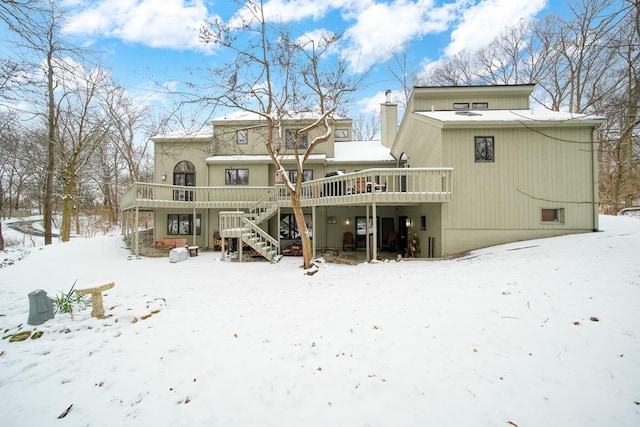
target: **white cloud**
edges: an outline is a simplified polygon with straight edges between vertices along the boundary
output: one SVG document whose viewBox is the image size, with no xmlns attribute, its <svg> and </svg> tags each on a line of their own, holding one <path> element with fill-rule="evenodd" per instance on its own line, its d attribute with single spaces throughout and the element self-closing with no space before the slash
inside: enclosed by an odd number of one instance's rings
<svg viewBox="0 0 640 427">
<path fill-rule="evenodd" d="M 85 2 L 86 7 L 76 8 L 64 30 L 71 34 L 80 34 L 92 37 L 114 37 L 127 42 L 140 44 L 156 48 L 189 49 L 206 49 L 198 40 L 198 30 L 209 16 L 204 0 L 196 0 L 186 3 L 181 0 L 103 0 L 99 2 Z"/>
<path fill-rule="evenodd" d="M 423 1 L 395 0 L 389 3 L 371 3 L 358 14 L 356 24 L 348 29 L 346 33 L 348 44 L 347 55 L 353 69 L 362 71 L 387 58 L 407 43 L 415 39 L 423 37 L 427 34 L 445 31 L 455 16 L 455 8 L 451 3 L 436 8 L 432 1 L 427 0 Z"/>
<path fill-rule="evenodd" d="M 458 26 L 451 32 L 451 43 L 446 47 L 445 52 L 449 57 L 465 49 L 475 51 L 487 45 L 506 28 L 512 26 L 521 19 L 527 19 L 536 15 L 546 6 L 547 0 L 516 1 L 512 0 L 484 0 L 464 10 Z"/>
</svg>

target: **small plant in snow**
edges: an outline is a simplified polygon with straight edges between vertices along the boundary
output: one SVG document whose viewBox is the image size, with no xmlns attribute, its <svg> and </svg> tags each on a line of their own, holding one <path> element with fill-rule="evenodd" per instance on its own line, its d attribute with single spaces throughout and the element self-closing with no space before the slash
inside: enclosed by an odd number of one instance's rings
<svg viewBox="0 0 640 427">
<path fill-rule="evenodd" d="M 82 310 L 86 308 L 89 304 L 87 296 L 78 296 L 75 292 L 75 285 L 77 281 L 75 281 L 71 288 L 66 292 L 61 291 L 55 298 L 53 301 L 53 303 L 56 309 L 56 313 L 64 313 L 73 314 L 74 310 Z"/>
</svg>

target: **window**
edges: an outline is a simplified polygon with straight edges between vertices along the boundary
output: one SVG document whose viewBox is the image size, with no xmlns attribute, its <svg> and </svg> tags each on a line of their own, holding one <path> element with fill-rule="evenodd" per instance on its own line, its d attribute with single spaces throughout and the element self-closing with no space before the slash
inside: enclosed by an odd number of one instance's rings
<svg viewBox="0 0 640 427">
<path fill-rule="evenodd" d="M 453 108 L 456 109 L 469 109 L 469 103 L 467 102 L 465 103 L 461 102 L 457 102 L 453 104 Z"/>
<path fill-rule="evenodd" d="M 300 234 L 298 230 L 294 214 L 280 214 L 280 238 L 285 239 L 291 240 L 299 238 Z M 304 217 L 305 223 L 309 232 L 309 235 L 312 236 L 312 216 L 305 214 Z"/>
<path fill-rule="evenodd" d="M 475 109 L 488 109 L 488 102 L 476 102 L 472 103 L 472 108 Z"/>
<path fill-rule="evenodd" d="M 336 139 L 345 139 L 349 137 L 349 130 L 347 129 L 335 129 L 334 131 L 334 135 Z"/>
<path fill-rule="evenodd" d="M 296 137 L 300 137 L 298 149 L 308 149 L 308 134 L 298 135 L 299 129 L 287 129 L 285 132 L 285 149 L 293 149 L 294 147 Z"/>
<path fill-rule="evenodd" d="M 421 215 L 420 218 L 420 229 L 424 231 L 425 230 L 427 229 L 427 219 L 425 215 Z"/>
<path fill-rule="evenodd" d="M 564 208 L 543 208 L 541 211 L 541 222 L 545 222 L 564 223 L 565 219 L 564 218 Z"/>
<path fill-rule="evenodd" d="M 181 161 L 175 165 L 173 176 L 173 185 L 180 186 L 195 186 L 195 175 L 196 170 L 194 165 L 188 161 Z M 193 201 L 194 193 L 193 191 L 183 190 L 174 190 L 174 200 L 181 201 Z"/>
<path fill-rule="evenodd" d="M 167 224 L 167 235 L 193 235 L 193 214 L 169 214 Z M 201 234 L 200 226 L 201 222 L 201 216 L 199 213 L 196 218 L 195 230 L 197 235 Z"/>
<path fill-rule="evenodd" d="M 249 185 L 249 169 L 226 169 L 225 174 L 225 185 Z"/>
<path fill-rule="evenodd" d="M 309 181 L 313 180 L 313 170 L 311 169 L 304 169 L 303 172 L 303 182 Z M 288 170 L 287 172 L 290 182 L 295 183 L 297 180 L 298 175 L 298 171 L 296 170 Z"/>
<path fill-rule="evenodd" d="M 236 135 L 237 144 L 241 144 L 244 145 L 248 144 L 248 130 L 246 129 L 239 129 L 241 130 L 237 130 Z"/>
<path fill-rule="evenodd" d="M 475 162 L 494 162 L 495 158 L 494 147 L 494 136 L 475 136 Z"/>
</svg>

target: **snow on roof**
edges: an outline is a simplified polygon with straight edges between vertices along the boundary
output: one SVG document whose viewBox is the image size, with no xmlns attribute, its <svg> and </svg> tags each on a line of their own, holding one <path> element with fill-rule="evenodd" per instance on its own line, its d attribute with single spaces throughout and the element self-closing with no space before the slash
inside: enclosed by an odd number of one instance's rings
<svg viewBox="0 0 640 427">
<path fill-rule="evenodd" d="M 390 154 L 390 149 L 377 140 L 371 141 L 349 141 L 335 142 L 334 157 L 328 157 L 323 153 L 311 154 L 307 162 L 320 162 L 324 161 L 331 162 L 381 162 L 385 161 L 394 162 L 395 158 Z M 229 162 L 240 163 L 260 163 L 271 162 L 269 155 L 217 155 L 206 158 L 208 164 Z M 289 162 L 294 160 L 294 155 L 284 155 L 283 162 Z"/>
<path fill-rule="evenodd" d="M 271 159 L 269 155 L 219 155 L 208 157 L 206 160 L 207 164 L 228 162 L 241 163 L 260 163 L 271 162 Z M 326 154 L 311 154 L 307 162 L 322 161 L 326 160 Z M 295 160 L 294 155 L 285 155 L 282 160 L 284 162 L 291 162 Z"/>
<path fill-rule="evenodd" d="M 349 141 L 335 142 L 335 146 L 334 157 L 327 159 L 328 161 L 339 162 L 367 162 L 390 161 L 395 161 L 395 158 L 391 154 L 389 148 L 385 146 L 378 140 L 374 140 L 370 141 Z"/>
<path fill-rule="evenodd" d="M 216 118 L 212 121 L 252 121 L 265 120 L 264 117 L 254 112 L 241 110 L 231 112 Z M 319 117 L 319 113 L 316 111 L 289 111 L 282 119 L 289 120 L 313 120 Z M 333 113 L 333 118 L 336 120 L 344 120 L 344 117 Z"/>
<path fill-rule="evenodd" d="M 419 115 L 443 122 L 526 122 L 530 123 L 541 122 L 566 122 L 571 121 L 574 123 L 578 122 L 597 121 L 605 120 L 602 117 L 564 112 L 553 111 L 545 109 L 536 110 L 525 109 L 527 110 L 465 110 L 443 111 L 419 111 L 414 113 Z"/>
<path fill-rule="evenodd" d="M 158 134 L 151 137 L 152 140 L 161 139 L 166 139 L 170 140 L 175 139 L 198 139 L 213 138 L 213 131 L 210 125 L 205 127 L 198 129 L 183 129 L 175 131 L 170 131 Z"/>
</svg>

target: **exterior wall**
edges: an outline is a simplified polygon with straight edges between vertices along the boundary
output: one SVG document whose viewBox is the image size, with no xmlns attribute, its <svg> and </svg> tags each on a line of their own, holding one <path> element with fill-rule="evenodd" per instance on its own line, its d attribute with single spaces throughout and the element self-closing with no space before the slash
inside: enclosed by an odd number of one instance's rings
<svg viewBox="0 0 640 427">
<path fill-rule="evenodd" d="M 175 165 L 179 162 L 184 160 L 189 161 L 196 167 L 196 186 L 206 186 L 208 181 L 207 172 L 207 166 L 205 160 L 210 150 L 210 143 L 208 139 L 206 140 L 188 141 L 156 141 L 154 144 L 154 182 L 170 185 L 173 185 L 173 173 Z M 166 182 L 161 179 L 162 174 L 166 174 Z"/>
<path fill-rule="evenodd" d="M 442 232 L 442 208 L 443 204 L 424 204 L 414 207 L 410 207 L 403 209 L 401 215 L 405 215 L 412 220 L 412 227 L 407 231 L 411 234 L 417 234 L 421 252 L 419 257 L 424 258 L 428 257 L 428 243 L 430 237 L 435 239 L 434 250 L 435 257 L 440 257 L 442 254 L 443 243 Z M 426 227 L 423 231 L 421 227 L 421 216 L 426 216 Z"/>
<path fill-rule="evenodd" d="M 529 97 L 533 89 L 534 85 L 514 85 L 512 86 L 470 86 L 448 87 L 430 87 L 414 88 L 407 110 L 408 111 L 448 110 L 454 110 L 454 103 L 468 103 L 471 110 L 473 102 L 488 102 L 488 108 L 493 110 L 502 109 L 529 109 Z"/>
<path fill-rule="evenodd" d="M 520 109 L 529 109 L 528 99 L 514 98 L 506 98 L 498 96 L 484 95 L 460 95 L 455 96 L 420 98 L 416 99 L 414 105 L 414 111 L 427 111 L 432 109 L 437 110 L 454 110 L 454 103 L 469 103 L 469 109 L 473 109 L 473 103 L 488 103 L 488 109 L 495 110 Z"/>
<path fill-rule="evenodd" d="M 228 121 L 213 121 L 213 141 L 212 145 L 213 155 L 229 155 L 233 154 L 254 155 L 264 155 L 268 154 L 265 146 L 266 136 L 264 122 Z M 314 149 L 314 154 L 325 154 L 329 157 L 334 157 L 334 135 L 332 134 L 329 140 L 321 144 Z M 347 131 L 348 138 L 341 138 L 341 140 L 349 140 L 351 136 L 351 120 L 340 120 L 334 124 L 336 129 L 342 129 Z M 246 129 L 248 133 L 248 144 L 237 144 L 237 131 L 241 129 Z M 299 121 L 287 125 L 285 129 L 300 129 L 310 124 L 312 121 Z M 323 134 L 322 129 L 315 129 L 310 132 L 308 136 L 308 142 L 310 145 L 313 139 Z M 292 154 L 294 150 L 287 150 L 286 154 Z M 284 140 L 280 142 L 284 146 Z"/>
<path fill-rule="evenodd" d="M 208 165 L 209 171 L 209 179 L 208 186 L 226 186 L 226 169 L 248 169 L 249 173 L 249 179 L 248 186 L 270 186 L 269 165 L 264 163 L 257 163 L 251 164 L 234 162 L 224 163 L 223 162 Z M 244 185 L 231 185 L 229 187 L 240 187 Z"/>
<path fill-rule="evenodd" d="M 173 235 L 169 235 L 167 231 L 168 215 L 171 214 L 184 214 L 193 215 L 193 209 L 169 209 L 159 208 L 155 210 L 154 219 L 154 240 L 159 241 L 166 237 L 173 237 L 186 238 L 189 245 L 193 244 L 193 234 L 183 235 L 185 234 Z M 210 226 L 209 217 L 209 213 L 207 209 L 196 209 L 196 215 L 200 215 L 201 219 L 201 233 L 196 235 L 196 244 L 201 248 L 208 248 L 210 244 L 210 235 L 214 231 L 209 232 Z"/>
<path fill-rule="evenodd" d="M 506 242 L 578 232 L 586 232 L 598 227 L 593 212 L 593 183 L 595 178 L 592 174 L 592 143 L 583 144 L 578 141 L 591 141 L 592 129 L 586 127 L 580 128 L 548 127 L 540 130 L 550 136 L 546 138 L 539 133 L 523 128 L 500 128 L 444 130 L 444 163 L 454 168 L 453 185 L 455 196 L 454 201 L 443 206 L 443 213 L 445 245 L 444 251 L 449 254 Z M 495 136 L 495 162 L 476 164 L 474 156 L 474 136 Z M 542 208 L 555 209 L 564 209 L 564 221 L 554 222 L 543 222 L 540 217 Z"/>
<path fill-rule="evenodd" d="M 403 152 L 408 156 L 409 165 L 415 167 L 443 167 L 442 154 L 442 144 L 441 129 L 428 122 L 428 119 L 413 114 L 404 124 L 398 137 L 398 143 L 393 147 L 392 155 L 399 160 Z"/>
</svg>

